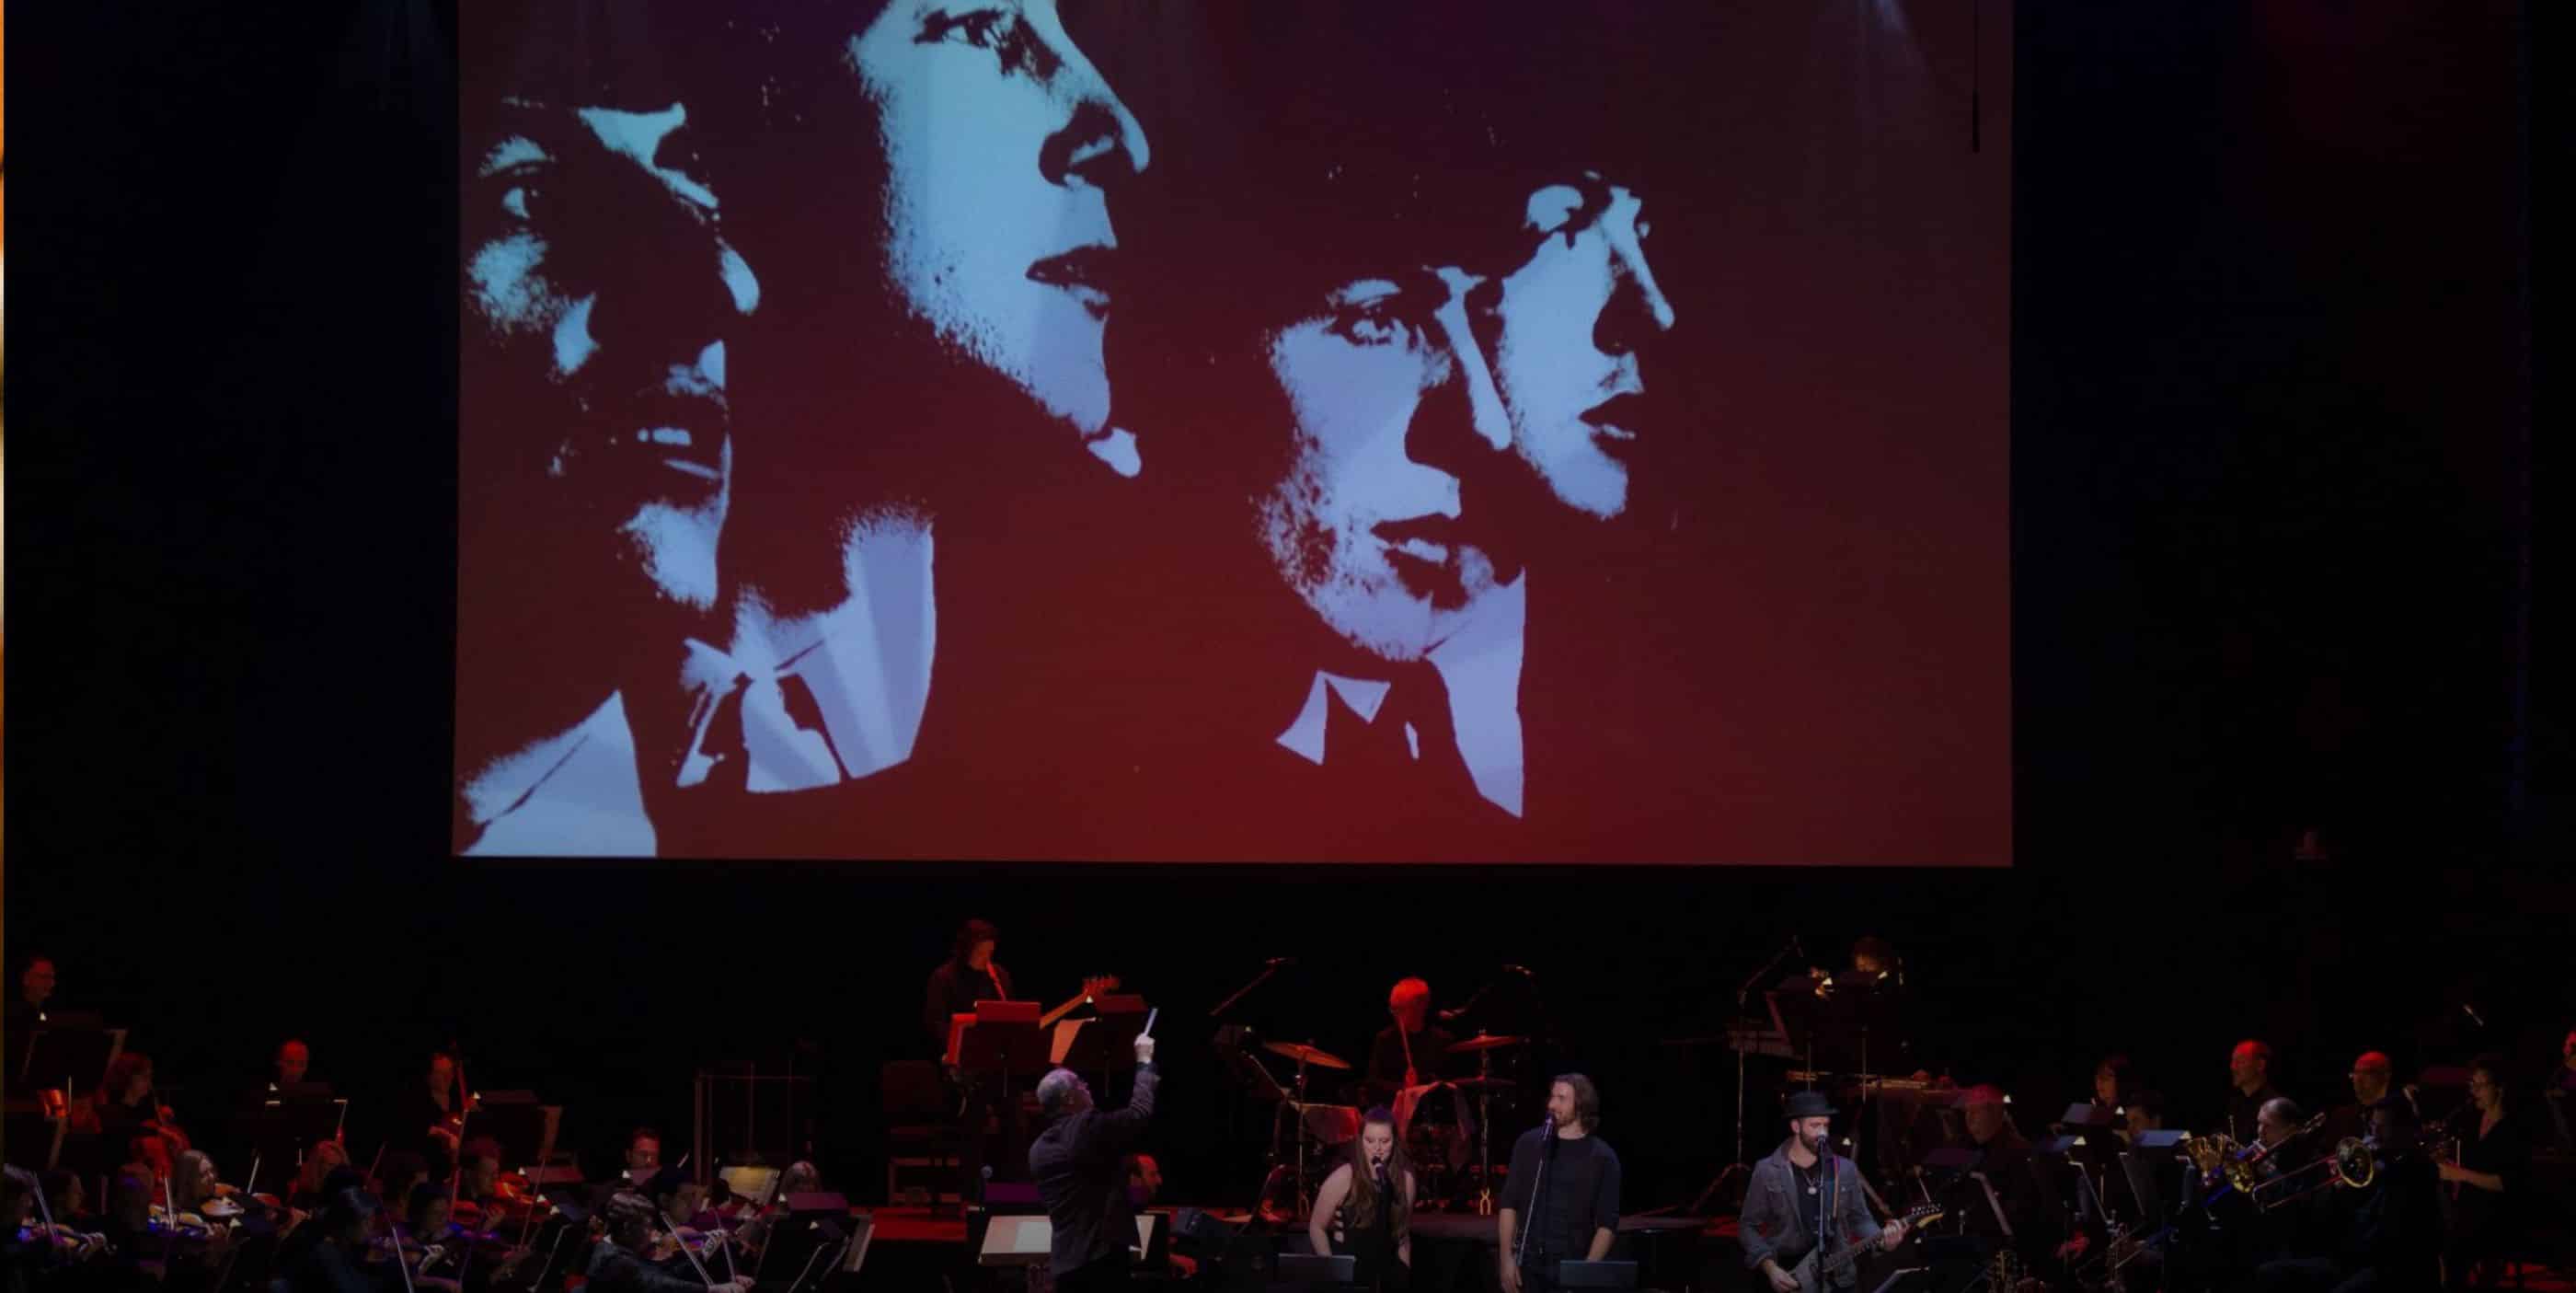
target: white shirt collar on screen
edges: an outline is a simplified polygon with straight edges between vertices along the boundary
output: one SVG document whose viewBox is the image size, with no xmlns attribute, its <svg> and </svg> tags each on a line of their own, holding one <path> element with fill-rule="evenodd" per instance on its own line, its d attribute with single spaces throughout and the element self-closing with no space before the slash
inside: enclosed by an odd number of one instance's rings
<svg viewBox="0 0 2576 1293">
<path fill-rule="evenodd" d="M 685 678 L 693 694 L 693 743 L 678 779 L 683 788 L 704 782 L 713 765 L 704 748 L 713 717 L 738 681 L 745 686 L 741 712 L 749 791 L 763 793 L 808 789 L 870 775 L 908 760 L 919 731 L 930 685 L 936 634 L 931 537 L 925 529 L 884 526 L 853 540 L 846 564 L 850 597 L 830 612 L 784 622 L 747 611 L 731 652 L 691 640 Z M 800 726 L 789 712 L 780 678 L 795 677 L 813 699 L 823 724 L 820 732 Z"/>
<path fill-rule="evenodd" d="M 657 842 L 643 803 L 634 745 L 620 695 L 613 694 L 582 723 L 497 762 L 466 786 L 465 795 L 472 816 L 486 828 L 467 854 L 510 856 L 584 855 L 652 856 Z"/>
<path fill-rule="evenodd" d="M 1479 602 L 1476 618 L 1431 653 L 1430 661 L 1442 678 L 1462 759 L 1482 796 L 1515 816 L 1522 815 L 1524 799 L 1524 754 L 1517 702 L 1523 652 L 1527 576 L 1497 587 Z M 1303 707 L 1277 741 L 1318 766 L 1326 761 L 1327 686 L 1362 720 L 1373 723 L 1390 689 L 1390 683 L 1317 671 L 1311 680 Z"/>
</svg>

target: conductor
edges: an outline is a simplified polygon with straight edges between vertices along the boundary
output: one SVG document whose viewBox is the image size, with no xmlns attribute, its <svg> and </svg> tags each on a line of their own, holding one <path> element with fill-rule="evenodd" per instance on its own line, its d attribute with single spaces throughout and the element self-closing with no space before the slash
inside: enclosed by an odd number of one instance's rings
<svg viewBox="0 0 2576 1293">
<path fill-rule="evenodd" d="M 1131 1099 L 1123 1110 L 1097 1109 L 1087 1084 L 1073 1071 L 1058 1067 L 1042 1078 L 1036 1091 L 1047 1125 L 1030 1148 L 1029 1165 L 1051 1222 L 1051 1272 L 1059 1293 L 1077 1293 L 1125 1287 L 1134 1228 L 1124 1155 L 1149 1123 L 1160 1075 L 1153 1063 L 1154 1040 L 1149 1033 L 1135 1037 L 1136 1069 Z"/>
</svg>

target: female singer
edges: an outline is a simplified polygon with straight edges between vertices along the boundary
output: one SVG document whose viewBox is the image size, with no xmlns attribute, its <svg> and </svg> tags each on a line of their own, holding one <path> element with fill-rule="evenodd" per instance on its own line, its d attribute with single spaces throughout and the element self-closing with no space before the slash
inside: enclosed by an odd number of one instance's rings
<svg viewBox="0 0 2576 1293">
<path fill-rule="evenodd" d="M 1406 1288 L 1411 1262 L 1410 1218 L 1415 1198 L 1415 1178 L 1390 1110 L 1380 1105 L 1364 1113 L 1360 1135 L 1350 1143 L 1344 1163 L 1335 1167 L 1318 1191 L 1309 1225 L 1310 1240 L 1317 1256 L 1347 1254 L 1355 1257 L 1355 1281 L 1364 1288 Z M 1338 1244 L 1328 1228 L 1341 1233 Z"/>
</svg>

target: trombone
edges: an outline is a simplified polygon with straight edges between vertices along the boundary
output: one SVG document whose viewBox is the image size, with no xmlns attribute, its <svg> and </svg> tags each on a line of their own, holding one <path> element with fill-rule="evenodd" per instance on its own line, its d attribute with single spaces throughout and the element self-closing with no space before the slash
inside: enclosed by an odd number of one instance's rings
<svg viewBox="0 0 2576 1293">
<path fill-rule="evenodd" d="M 2264 1203 L 2266 1210 L 2336 1186 L 2363 1190 L 2374 1183 L 2381 1167 L 2396 1155 L 2419 1152 L 2442 1158 L 2450 1140 L 2448 1131 L 2438 1129 L 2421 1134 L 2410 1143 L 2402 1139 L 2396 1147 L 2383 1146 L 2377 1136 L 2345 1136 L 2323 1157 L 2265 1185 L 2304 1175 L 2323 1165 L 2328 1172 L 2324 1179 L 2296 1193 Z"/>
</svg>

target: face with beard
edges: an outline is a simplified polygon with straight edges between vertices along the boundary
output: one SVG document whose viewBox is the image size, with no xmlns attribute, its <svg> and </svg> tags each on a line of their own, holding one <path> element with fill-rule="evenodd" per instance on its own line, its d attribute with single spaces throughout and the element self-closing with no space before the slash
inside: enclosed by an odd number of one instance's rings
<svg viewBox="0 0 2576 1293">
<path fill-rule="evenodd" d="M 1455 631 L 1463 611 L 1497 582 L 1493 562 L 1464 506 L 1466 489 L 1510 443 L 1508 423 L 1467 322 L 1465 298 L 1473 284 L 1463 270 L 1444 268 L 1353 278 L 1319 293 L 1299 316 L 1267 333 L 1266 367 L 1284 400 L 1290 451 L 1287 471 L 1258 502 L 1258 530 L 1279 575 L 1336 636 L 1364 652 L 1390 661 L 1419 661 Z"/>
<path fill-rule="evenodd" d="M 555 532 L 597 560 L 596 578 L 620 588 L 625 599 L 704 609 L 716 598 L 715 554 L 727 510 L 733 447 L 726 389 L 727 333 L 759 303 L 758 279 L 721 234 L 716 197 L 696 175 L 684 104 L 648 111 L 511 100 L 495 114 L 487 138 L 475 142 L 464 220 L 466 330 L 477 357 L 464 366 L 463 396 L 472 470 L 532 512 L 527 529 Z"/>
</svg>

